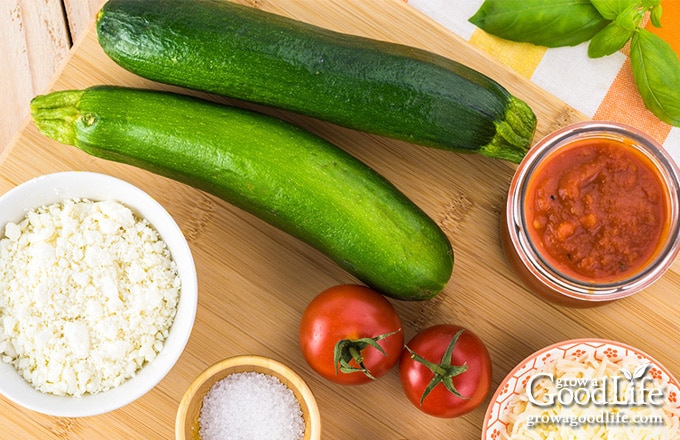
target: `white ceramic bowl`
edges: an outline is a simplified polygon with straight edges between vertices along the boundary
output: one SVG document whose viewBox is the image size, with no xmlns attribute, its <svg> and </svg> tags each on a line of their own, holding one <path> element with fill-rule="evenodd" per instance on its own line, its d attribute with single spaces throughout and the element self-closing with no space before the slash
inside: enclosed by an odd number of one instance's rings
<svg viewBox="0 0 680 440">
<path fill-rule="evenodd" d="M 50 174 L 35 178 L 17 186 L 0 197 L 0 230 L 4 232 L 4 225 L 8 222 L 17 222 L 24 218 L 28 210 L 73 198 L 87 198 L 91 200 L 115 200 L 125 205 L 144 218 L 157 230 L 167 245 L 178 268 L 182 286 L 177 312 L 164 346 L 155 359 L 118 387 L 104 392 L 76 397 L 57 396 L 40 392 L 27 383 L 11 365 L 0 361 L 0 393 L 15 403 L 31 410 L 50 415 L 66 417 L 82 417 L 105 413 L 129 404 L 146 393 L 158 384 L 172 368 L 185 348 L 193 326 L 197 307 L 197 278 L 193 258 L 189 247 L 180 229 L 168 212 L 154 199 L 138 188 L 122 180 L 103 174 L 76 171 Z"/>
<path fill-rule="evenodd" d="M 526 388 L 531 378 L 557 359 L 567 359 L 592 356 L 596 359 L 600 360 L 606 357 L 615 362 L 619 362 L 623 359 L 634 359 L 641 365 L 649 365 L 644 376 L 634 379 L 640 388 L 642 377 L 649 376 L 668 384 L 663 391 L 667 405 L 676 413 L 680 410 L 680 385 L 671 372 L 649 355 L 634 347 L 615 341 L 592 338 L 584 338 L 565 341 L 554 344 L 537 351 L 518 364 L 499 385 L 491 400 L 485 416 L 482 431 L 482 440 L 496 440 L 505 438 L 501 433 L 506 431 L 508 424 L 508 407 L 518 395 L 526 393 Z M 631 399 L 626 395 L 617 398 L 623 403 L 619 406 L 607 404 L 600 407 L 601 411 L 626 412 L 626 399 Z M 572 386 L 564 385 L 564 396 L 569 396 L 569 390 L 578 395 L 577 386 L 588 390 L 593 384 Z M 644 399 L 648 398 L 648 394 L 636 397 L 641 405 L 645 404 Z M 617 378 L 621 383 L 629 378 L 622 376 Z"/>
</svg>

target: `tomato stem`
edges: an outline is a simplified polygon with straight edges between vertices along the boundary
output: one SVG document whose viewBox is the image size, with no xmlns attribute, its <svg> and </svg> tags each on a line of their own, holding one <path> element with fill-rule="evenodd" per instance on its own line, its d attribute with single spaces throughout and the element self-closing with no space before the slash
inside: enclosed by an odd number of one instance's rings
<svg viewBox="0 0 680 440">
<path fill-rule="evenodd" d="M 380 351 L 383 355 L 387 356 L 386 352 L 377 342 L 402 331 L 401 328 L 396 331 L 380 335 L 373 338 L 345 339 L 338 341 L 334 348 L 334 359 L 336 376 L 340 372 L 348 374 L 358 372 L 362 372 L 371 379 L 376 379 L 364 364 L 364 358 L 362 353 L 364 349 L 370 346 Z"/>
<path fill-rule="evenodd" d="M 451 358 L 453 350 L 458 340 L 464 329 L 460 329 L 455 335 L 449 344 L 439 365 L 424 358 L 413 351 L 408 346 L 404 347 L 409 351 L 412 359 L 422 364 L 432 371 L 434 375 L 432 379 L 421 396 L 420 405 L 422 406 L 424 400 L 434 387 L 441 383 L 451 392 L 461 399 L 469 399 L 469 397 L 465 397 L 460 394 L 453 383 L 453 377 L 454 377 L 468 370 L 467 364 L 461 365 L 451 365 Z"/>
</svg>

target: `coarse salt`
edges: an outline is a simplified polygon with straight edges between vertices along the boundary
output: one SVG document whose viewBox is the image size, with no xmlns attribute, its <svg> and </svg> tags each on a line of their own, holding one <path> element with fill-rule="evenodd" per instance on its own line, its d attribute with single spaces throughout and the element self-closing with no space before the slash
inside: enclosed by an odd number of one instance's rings
<svg viewBox="0 0 680 440">
<path fill-rule="evenodd" d="M 304 435 L 305 424 L 300 405 L 293 392 L 277 378 L 268 374 L 253 372 L 244 372 L 231 374 L 213 385 L 204 398 L 199 420 L 199 431 L 201 440 L 300 440 Z"/>
<path fill-rule="evenodd" d="M 79 396 L 88 393 L 93 394 L 116 387 L 131 377 L 160 352 L 174 319 L 179 299 L 180 281 L 177 269 L 166 245 L 152 226 L 119 202 L 71 199 L 29 211 L 21 222 L 6 224 L 4 237 L 0 238 L 0 358 L 11 365 L 37 390 L 50 394 Z"/>
</svg>

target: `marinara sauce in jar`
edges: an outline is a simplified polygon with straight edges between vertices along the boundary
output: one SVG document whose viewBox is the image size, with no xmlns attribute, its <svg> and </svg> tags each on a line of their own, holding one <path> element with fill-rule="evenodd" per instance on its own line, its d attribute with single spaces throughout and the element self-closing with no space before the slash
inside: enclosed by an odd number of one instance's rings
<svg viewBox="0 0 680 440">
<path fill-rule="evenodd" d="M 667 270 L 678 252 L 679 222 L 679 173 L 673 160 L 662 147 L 642 132 L 622 124 L 606 122 L 585 122 L 572 125 L 550 134 L 533 147 L 519 166 L 512 181 L 501 226 L 502 244 L 511 265 L 530 289 L 540 296 L 561 304 L 575 306 L 593 306 L 631 295 L 649 286 Z"/>
</svg>

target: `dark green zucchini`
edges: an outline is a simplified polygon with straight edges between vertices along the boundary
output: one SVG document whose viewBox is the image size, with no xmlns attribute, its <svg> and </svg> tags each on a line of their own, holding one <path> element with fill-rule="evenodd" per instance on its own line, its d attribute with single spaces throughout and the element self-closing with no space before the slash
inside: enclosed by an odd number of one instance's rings
<svg viewBox="0 0 680 440">
<path fill-rule="evenodd" d="M 84 90 L 54 92 L 34 98 L 31 104 L 32 118 L 42 133 L 65 144 L 73 145 L 95 156 L 134 165 L 183 182 L 213 194 L 255 215 L 318 249 L 366 284 L 389 296 L 405 300 L 421 300 L 431 298 L 443 289 L 452 274 L 453 253 L 448 239 L 436 223 L 388 181 L 360 161 L 334 145 L 298 127 L 262 114 L 167 92 L 101 86 Z"/>
<path fill-rule="evenodd" d="M 105 53 L 124 68 L 149 79 L 264 104 L 304 114 L 355 129 L 422 145 L 461 152 L 473 152 L 518 163 L 529 149 L 537 120 L 529 106 L 490 78 L 453 60 L 416 48 L 338 33 L 225 0 L 109 0 L 99 13 L 97 23 L 98 39 Z"/>
</svg>

